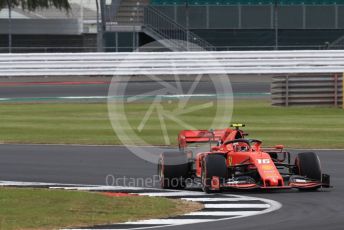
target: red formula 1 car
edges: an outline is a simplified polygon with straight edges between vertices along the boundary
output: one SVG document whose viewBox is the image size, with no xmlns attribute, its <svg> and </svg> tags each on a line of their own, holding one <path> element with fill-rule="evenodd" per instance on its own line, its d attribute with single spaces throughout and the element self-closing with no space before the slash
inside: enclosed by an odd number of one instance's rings
<svg viewBox="0 0 344 230">
<path fill-rule="evenodd" d="M 247 135 L 240 128 L 245 125 L 239 124 L 234 124 L 229 128 L 218 130 L 184 130 L 180 132 L 178 137 L 179 147 L 179 151 L 165 152 L 161 154 L 158 164 L 158 171 L 160 182 L 162 188 L 177 189 L 185 188 L 189 184 L 200 184 L 204 192 L 216 192 L 226 188 L 245 189 L 278 189 L 297 188 L 301 190 L 315 190 L 321 187 L 330 187 L 330 176 L 322 173 L 319 158 L 314 152 L 307 152 L 299 153 L 295 158 L 295 162 L 291 164 L 291 157 L 289 152 L 283 151 L 283 145 L 278 145 L 273 148 L 263 149 L 261 146 L 262 142 L 258 140 L 245 138 Z"/>
</svg>

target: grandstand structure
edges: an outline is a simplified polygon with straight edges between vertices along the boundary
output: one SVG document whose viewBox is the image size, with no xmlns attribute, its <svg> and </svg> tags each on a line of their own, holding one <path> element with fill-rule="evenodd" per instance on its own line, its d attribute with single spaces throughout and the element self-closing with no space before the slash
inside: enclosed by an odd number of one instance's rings
<svg viewBox="0 0 344 230">
<path fill-rule="evenodd" d="M 341 47 L 344 33 L 344 1 L 340 0 L 336 1 L 324 0 L 188 0 L 188 2 L 181 0 L 152 0 L 150 4 L 181 25 L 186 25 L 185 15 L 187 10 L 190 18 L 189 25 L 190 30 L 209 42 L 219 50 L 240 50 L 275 49 L 276 43 L 279 49 L 323 49 Z"/>
<path fill-rule="evenodd" d="M 133 51 L 153 41 L 160 41 L 162 47 L 174 50 L 238 50 L 331 49 L 344 48 L 344 0 L 202 0 L 107 0 L 104 9 L 106 28 L 104 36 L 106 51 Z M 41 10 L 33 12 L 28 12 L 21 9 L 14 9 L 13 29 L 14 47 L 28 47 L 28 51 L 96 51 L 97 23 L 95 1 L 81 0 L 72 0 L 72 10 L 68 13 L 59 11 L 55 9 Z M 6 50 L 8 32 L 7 27 L 6 8 L 0 11 L 0 50 Z M 42 48 L 46 49 L 34 49 L 34 47 Z M 188 42 L 196 45 L 192 46 Z"/>
<path fill-rule="evenodd" d="M 31 12 L 18 8 L 12 9 L 12 26 L 13 52 L 55 52 L 64 51 L 64 52 L 93 51 L 92 47 L 95 47 L 97 30 L 96 23 L 96 11 L 90 7 L 84 7 L 83 5 L 76 3 L 72 3 L 70 12 L 61 11 L 53 8 L 49 9 L 42 9 Z M 8 48 L 8 33 L 9 29 L 8 22 L 8 10 L 3 8 L 0 12 L 0 52 L 7 52 Z M 86 49 L 81 47 L 90 47 L 90 49 Z"/>
</svg>

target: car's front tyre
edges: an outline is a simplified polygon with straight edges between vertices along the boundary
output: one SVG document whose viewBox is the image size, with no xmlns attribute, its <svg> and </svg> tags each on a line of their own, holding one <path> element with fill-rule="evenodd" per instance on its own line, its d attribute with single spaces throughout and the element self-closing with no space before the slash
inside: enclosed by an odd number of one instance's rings
<svg viewBox="0 0 344 230">
<path fill-rule="evenodd" d="M 321 182 L 322 176 L 320 161 L 317 155 L 313 152 L 305 152 L 303 153 L 299 153 L 296 158 L 295 161 L 295 173 L 299 175 L 307 178 L 313 180 Z M 300 189 L 303 190 L 315 190 L 321 187 L 320 185 L 316 187 L 309 189 Z"/>
<path fill-rule="evenodd" d="M 178 152 L 175 151 L 171 152 L 165 152 L 160 156 L 158 164 L 158 171 L 160 187 L 164 189 L 184 189 L 186 186 L 185 180 L 187 179 L 189 171 L 189 167 L 186 154 L 183 152 Z"/>
<path fill-rule="evenodd" d="M 201 178 L 202 184 L 202 190 L 207 193 L 218 192 L 221 190 L 212 190 L 211 186 L 211 182 L 213 177 L 217 177 L 219 178 L 219 182 L 223 182 L 227 177 L 228 172 L 226 164 L 226 160 L 224 156 L 219 154 L 209 154 L 203 159 L 202 168 Z"/>
</svg>

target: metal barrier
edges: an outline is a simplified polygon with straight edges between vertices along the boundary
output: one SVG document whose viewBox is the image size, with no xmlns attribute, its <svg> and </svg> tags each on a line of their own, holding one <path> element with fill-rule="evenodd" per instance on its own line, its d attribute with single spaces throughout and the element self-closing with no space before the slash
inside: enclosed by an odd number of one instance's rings
<svg viewBox="0 0 344 230">
<path fill-rule="evenodd" d="M 185 27 L 179 24 L 168 16 L 156 8 L 144 3 L 139 2 L 123 1 L 118 9 L 118 13 L 112 17 L 107 17 L 107 23 L 109 30 L 118 31 L 123 26 L 139 26 L 140 30 L 161 43 L 170 50 L 175 51 L 191 51 L 212 50 L 216 50 L 213 46 L 205 40 Z M 112 13 L 106 13 L 110 15 Z"/>
<path fill-rule="evenodd" d="M 144 9 L 144 13 L 143 28 L 144 32 L 148 34 L 153 37 L 160 42 L 168 42 L 164 45 L 174 51 L 192 51 L 211 50 L 215 49 L 211 44 L 186 28 L 180 25 L 158 10 L 150 6 L 146 6 Z"/>
<path fill-rule="evenodd" d="M 320 51 L 244 51 L 236 52 L 232 51 L 216 52 L 146 52 L 124 53 L 57 53 L 25 54 L 0 54 L 0 76 L 45 76 L 98 75 L 152 75 L 157 74 L 161 75 L 186 74 L 280 74 L 303 73 L 340 73 L 344 71 L 344 51 L 340 50 L 322 50 Z"/>
<path fill-rule="evenodd" d="M 273 77 L 273 80 L 271 85 L 272 105 L 283 106 L 292 106 L 321 105 L 325 105 L 338 107 L 342 107 L 343 103 L 343 78 L 341 74 L 325 74 L 317 75 L 311 74 L 313 75 L 290 75 Z"/>
</svg>

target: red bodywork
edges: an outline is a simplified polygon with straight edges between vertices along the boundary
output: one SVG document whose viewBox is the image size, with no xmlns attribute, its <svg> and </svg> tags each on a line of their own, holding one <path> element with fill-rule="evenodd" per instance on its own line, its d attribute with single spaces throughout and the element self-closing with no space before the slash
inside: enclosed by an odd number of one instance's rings
<svg viewBox="0 0 344 230">
<path fill-rule="evenodd" d="M 190 143 L 205 143 L 210 141 L 213 143 L 219 143 L 215 146 L 211 147 L 211 150 L 207 152 L 203 152 L 193 153 L 193 160 L 194 164 L 193 169 L 196 178 L 201 178 L 202 172 L 202 163 L 204 158 L 209 154 L 223 154 L 226 159 L 226 164 L 228 168 L 234 170 L 238 167 L 245 167 L 246 170 L 256 171 L 259 175 L 260 178 L 259 183 L 255 182 L 243 182 L 239 183 L 235 181 L 232 182 L 220 183 L 218 177 L 213 177 L 211 183 L 212 190 L 218 190 L 225 187 L 242 189 L 263 188 L 269 189 L 280 188 L 315 188 L 322 185 L 321 181 L 298 180 L 285 182 L 285 181 L 276 165 L 286 165 L 289 163 L 283 163 L 286 159 L 286 152 L 283 152 L 283 146 L 279 145 L 271 149 L 261 149 L 261 141 L 253 141 L 251 145 L 244 142 L 231 143 L 231 141 L 240 140 L 245 140 L 243 131 L 237 128 L 233 129 L 227 128 L 213 131 L 203 130 L 184 130 L 179 133 L 178 140 L 180 149 L 186 150 Z M 284 156 L 284 160 L 279 159 L 278 157 L 272 158 L 271 156 Z"/>
</svg>

